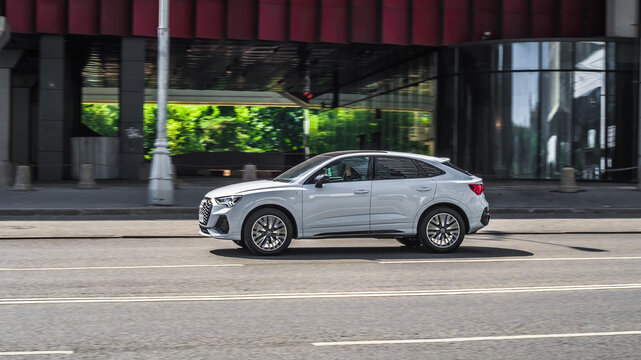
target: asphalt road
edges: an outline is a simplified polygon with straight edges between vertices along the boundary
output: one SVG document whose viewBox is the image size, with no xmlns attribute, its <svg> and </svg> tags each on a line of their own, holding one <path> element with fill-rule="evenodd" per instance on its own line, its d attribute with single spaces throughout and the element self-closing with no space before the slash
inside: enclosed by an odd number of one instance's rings
<svg viewBox="0 0 641 360">
<path fill-rule="evenodd" d="M 637 233 L 528 234 L 488 233 L 468 236 L 457 253 L 438 255 L 400 246 L 393 240 L 353 239 L 347 240 L 297 241 L 285 256 L 269 258 L 256 257 L 228 242 L 199 238 L 129 238 L 0 240 L 0 357 L 35 359 L 363 359 L 431 358 L 436 359 L 498 358 L 515 359 L 638 359 L 641 343 L 641 235 Z"/>
</svg>

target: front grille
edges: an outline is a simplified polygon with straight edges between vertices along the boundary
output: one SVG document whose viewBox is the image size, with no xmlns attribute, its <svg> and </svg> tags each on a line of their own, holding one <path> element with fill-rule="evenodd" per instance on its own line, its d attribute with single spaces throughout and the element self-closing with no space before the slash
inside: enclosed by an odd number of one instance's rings
<svg viewBox="0 0 641 360">
<path fill-rule="evenodd" d="M 201 201 L 201 203 L 199 209 L 199 223 L 202 225 L 207 225 L 212 209 L 212 204 L 211 199 L 207 198 L 206 198 Z"/>
</svg>

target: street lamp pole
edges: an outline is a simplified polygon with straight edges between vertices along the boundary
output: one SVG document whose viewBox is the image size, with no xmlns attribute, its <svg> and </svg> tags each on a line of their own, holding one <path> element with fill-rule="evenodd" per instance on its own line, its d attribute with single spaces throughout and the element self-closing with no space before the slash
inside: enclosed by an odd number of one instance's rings
<svg viewBox="0 0 641 360">
<path fill-rule="evenodd" d="M 169 49 L 169 0 L 159 0 L 158 52 L 157 118 L 156 139 L 154 145 L 155 149 L 152 153 L 152 159 L 149 182 L 148 195 L 149 203 L 155 205 L 172 205 L 174 200 L 173 177 L 173 172 L 167 138 L 167 103 L 168 81 Z"/>
</svg>

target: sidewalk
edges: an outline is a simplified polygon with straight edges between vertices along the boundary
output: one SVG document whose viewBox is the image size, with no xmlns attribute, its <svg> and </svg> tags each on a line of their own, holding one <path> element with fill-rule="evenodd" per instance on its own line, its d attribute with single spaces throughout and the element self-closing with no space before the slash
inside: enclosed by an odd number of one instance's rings
<svg viewBox="0 0 641 360">
<path fill-rule="evenodd" d="M 54 183 L 35 183 L 33 191 L 13 191 L 11 187 L 0 187 L 0 216 L 20 220 L 31 215 L 50 216 L 81 215 L 164 215 L 179 214 L 188 215 L 197 214 L 197 208 L 202 198 L 209 190 L 241 181 L 237 178 L 219 178 L 194 177 L 179 179 L 173 206 L 147 206 L 147 181 L 98 180 L 99 189 L 89 190 L 76 189 L 76 182 L 69 181 Z M 588 183 L 578 183 L 579 193 L 558 193 L 558 181 L 514 181 L 486 181 L 486 194 L 492 214 L 521 215 L 526 216 L 534 214 L 561 214 L 565 215 L 578 214 L 628 214 L 625 216 L 641 217 L 641 193 L 634 184 Z"/>
</svg>

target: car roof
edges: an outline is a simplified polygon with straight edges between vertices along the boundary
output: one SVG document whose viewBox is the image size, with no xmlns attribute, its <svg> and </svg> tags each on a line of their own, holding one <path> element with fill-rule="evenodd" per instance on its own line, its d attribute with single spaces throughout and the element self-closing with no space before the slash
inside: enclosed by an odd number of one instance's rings
<svg viewBox="0 0 641 360">
<path fill-rule="evenodd" d="M 449 158 L 435 157 L 426 155 L 411 153 L 400 152 L 380 150 L 346 150 L 344 151 L 338 151 L 321 154 L 318 156 L 335 157 L 340 157 L 348 155 L 380 155 L 384 154 L 396 156 L 409 157 L 417 159 L 429 160 L 441 163 L 451 160 Z"/>
</svg>

